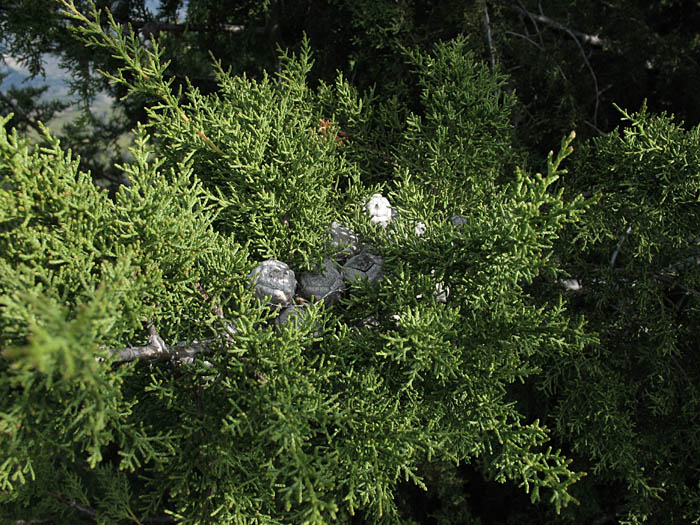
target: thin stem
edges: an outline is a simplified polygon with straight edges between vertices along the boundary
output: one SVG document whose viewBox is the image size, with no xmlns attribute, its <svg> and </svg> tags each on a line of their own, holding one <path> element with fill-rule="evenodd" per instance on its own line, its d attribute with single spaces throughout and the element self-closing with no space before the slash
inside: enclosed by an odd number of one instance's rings
<svg viewBox="0 0 700 525">
<path fill-rule="evenodd" d="M 486 3 L 484 3 L 483 8 L 483 23 L 485 30 L 486 34 L 489 53 L 490 65 L 492 70 L 495 69 L 495 48 L 493 43 L 492 34 L 489 15 L 488 11 L 488 7 Z"/>
<path fill-rule="evenodd" d="M 532 20 L 543 23 L 555 29 L 575 35 L 579 39 L 588 44 L 603 48 L 605 41 L 597 35 L 593 35 L 569 28 L 558 22 L 542 14 L 533 13 L 521 7 L 512 6 L 512 9 L 521 13 L 527 16 Z"/>
<path fill-rule="evenodd" d="M 632 226 L 630 225 L 627 229 L 626 231 L 623 235 L 610 259 L 610 268 L 614 267 L 615 262 L 618 255 L 621 247 L 628 234 L 632 231 Z"/>
</svg>

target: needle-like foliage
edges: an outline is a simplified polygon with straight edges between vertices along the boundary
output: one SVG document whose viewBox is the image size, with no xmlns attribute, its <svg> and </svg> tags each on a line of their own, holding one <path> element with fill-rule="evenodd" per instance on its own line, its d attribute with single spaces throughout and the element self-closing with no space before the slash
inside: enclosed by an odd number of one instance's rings
<svg viewBox="0 0 700 525">
<path fill-rule="evenodd" d="M 136 132 L 132 162 L 120 167 L 130 181 L 110 199 L 47 132 L 50 146 L 40 149 L 1 126 L 0 141 L 0 510 L 13 518 L 142 522 L 155 518 L 184 523 L 349 523 L 358 516 L 368 522 L 403 523 L 407 515 L 400 496 L 402 482 L 429 489 L 424 481 L 448 465 L 472 465 L 484 479 L 514 485 L 557 513 L 575 500 L 572 490 L 584 475 L 552 441 L 550 428 L 514 394 L 521 383 L 563 390 L 573 404 L 568 374 L 600 340 L 560 295 L 533 293 L 535 283 L 553 283 L 561 273 L 555 253 L 556 240 L 595 202 L 557 189 L 575 137 L 573 133 L 547 158 L 543 175 L 518 168 L 509 120 L 514 99 L 503 92 L 504 77 L 472 59 L 461 38 L 430 51 L 405 50 L 421 94 L 421 107 L 410 110 L 400 101 L 375 103 L 371 93 L 361 96 L 340 75 L 335 85 L 310 86 L 306 78 L 314 63 L 307 45 L 298 55 L 282 54 L 280 73 L 256 79 L 234 77 L 218 66 L 218 92 L 173 91 L 158 44 L 145 48 L 134 34 L 95 9 L 84 14 L 69 0 L 60 1 L 86 44 L 108 48 L 124 65 L 108 76 L 114 81 L 158 100 Z M 352 228 L 384 265 L 380 282 L 352 281 L 338 304 L 312 303 L 297 323 L 274 325 L 279 311 L 258 301 L 247 276 L 264 259 L 278 259 L 299 272 L 312 270 L 341 250 L 329 242 L 333 220 Z M 372 224 L 365 210 L 368 197 L 382 191 L 397 213 L 387 225 Z M 551 421 L 577 433 L 586 407 Z M 434 292 L 437 283 L 445 291 L 441 301 Z"/>
</svg>

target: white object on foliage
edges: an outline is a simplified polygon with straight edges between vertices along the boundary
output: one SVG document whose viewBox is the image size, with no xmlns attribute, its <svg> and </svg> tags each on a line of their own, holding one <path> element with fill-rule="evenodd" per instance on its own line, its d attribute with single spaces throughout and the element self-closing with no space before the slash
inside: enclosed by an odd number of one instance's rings
<svg viewBox="0 0 700 525">
<path fill-rule="evenodd" d="M 427 231 L 426 225 L 421 221 L 415 221 L 414 226 L 414 232 L 415 236 L 420 237 Z M 389 229 L 389 233 L 393 236 L 398 233 L 395 227 L 397 223 L 393 222 Z M 409 233 L 405 233 L 404 236 L 405 239 L 409 239 L 410 235 Z M 394 220 L 398 215 L 397 211 L 393 216 Z M 394 210 L 391 211 L 394 212 Z"/>
<path fill-rule="evenodd" d="M 449 296 L 450 292 L 449 288 L 445 286 L 441 283 L 436 283 L 434 292 L 433 292 L 436 302 L 438 302 L 446 304 Z"/>
<path fill-rule="evenodd" d="M 582 286 L 578 279 L 557 279 L 561 287 L 568 291 L 580 291 L 582 288 Z"/>
<path fill-rule="evenodd" d="M 392 220 L 392 208 L 388 200 L 380 194 L 373 194 L 367 203 L 366 206 L 371 219 L 371 224 L 379 224 L 384 227 Z"/>
<path fill-rule="evenodd" d="M 349 259 L 345 264 L 342 271 L 344 278 L 351 283 L 357 279 L 366 278 L 371 284 L 381 279 L 383 262 L 382 258 L 365 251 Z"/>
<path fill-rule="evenodd" d="M 262 262 L 247 276 L 254 280 L 255 292 L 256 296 L 262 301 L 277 305 L 287 305 L 293 297 L 296 289 L 297 283 L 294 273 L 286 263 L 273 259 Z"/>
<path fill-rule="evenodd" d="M 323 262 L 323 266 L 319 272 L 304 272 L 299 276 L 300 295 L 309 300 L 313 298 L 318 301 L 322 300 L 327 303 L 331 304 L 337 301 L 345 289 L 345 285 L 340 271 L 338 270 L 330 259 L 326 258 Z"/>
<path fill-rule="evenodd" d="M 447 303 L 447 299 L 450 295 L 450 291 L 448 287 L 444 286 L 444 284 L 440 282 L 435 284 L 435 288 L 433 292 L 436 302 Z M 416 299 L 422 299 L 423 295 L 421 294 L 416 295 Z M 432 269 L 430 274 L 434 275 L 436 270 Z"/>
<path fill-rule="evenodd" d="M 379 322 L 377 321 L 376 317 L 372 315 L 364 319 L 360 322 L 361 327 L 366 327 L 375 328 L 379 326 Z"/>
<path fill-rule="evenodd" d="M 355 255 L 360 249 L 360 242 L 358 236 L 350 229 L 337 222 L 333 221 L 331 225 L 330 233 L 332 238 L 331 245 L 335 248 L 343 248 L 339 255 Z"/>
</svg>

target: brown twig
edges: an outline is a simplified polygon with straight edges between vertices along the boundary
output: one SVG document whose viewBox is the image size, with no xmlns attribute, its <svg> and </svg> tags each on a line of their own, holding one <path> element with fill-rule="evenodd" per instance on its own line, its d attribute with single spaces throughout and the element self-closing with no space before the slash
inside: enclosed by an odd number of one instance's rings
<svg viewBox="0 0 700 525">
<path fill-rule="evenodd" d="M 202 297 L 206 302 L 210 303 L 212 310 L 220 319 L 224 319 L 223 311 L 220 306 L 212 302 L 211 296 L 206 291 L 198 281 L 194 285 L 199 292 Z M 236 334 L 236 330 L 230 323 L 226 323 L 225 327 L 226 333 L 223 334 L 227 341 L 232 344 L 234 341 L 232 336 Z"/>
<path fill-rule="evenodd" d="M 55 492 L 50 492 L 58 501 L 75 509 L 80 513 L 91 518 L 98 518 L 98 512 L 94 509 L 86 505 L 84 505 L 72 499 Z M 129 511 L 130 518 L 138 525 L 142 525 L 144 523 L 173 523 L 174 521 L 171 517 L 165 516 L 158 516 L 151 518 L 145 518 L 143 522 L 139 520 Z M 45 523 L 49 522 L 54 523 L 54 520 L 33 520 L 29 521 L 16 521 L 14 525 L 40 523 Z"/>
<path fill-rule="evenodd" d="M 505 31 L 504 33 L 508 35 L 514 36 L 525 40 L 533 45 L 539 49 L 539 50 L 544 51 L 544 47 L 536 42 L 527 35 L 525 35 L 518 33 L 510 31 Z"/>
</svg>

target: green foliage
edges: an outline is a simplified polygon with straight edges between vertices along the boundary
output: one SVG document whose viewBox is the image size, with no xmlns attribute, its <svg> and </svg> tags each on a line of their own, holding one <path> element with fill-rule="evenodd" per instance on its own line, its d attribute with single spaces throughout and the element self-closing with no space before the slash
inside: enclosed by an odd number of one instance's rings
<svg viewBox="0 0 700 525">
<path fill-rule="evenodd" d="M 355 515 L 369 522 L 401 522 L 399 486 L 403 481 L 423 488 L 425 465 L 474 463 L 486 479 L 520 486 L 535 503 L 544 498 L 556 513 L 573 501 L 571 486 L 583 476 L 550 442 L 548 426 L 523 415 L 510 391 L 513 384 L 541 376 L 548 361 L 576 359 L 597 338 L 583 331 L 583 318 L 568 315 L 562 298 L 538 303 L 525 287 L 539 276 L 557 276 L 552 249 L 558 233 L 592 204 L 579 196 L 566 200 L 550 189 L 561 176 L 574 134 L 548 160 L 545 175 L 514 169 L 508 121 L 514 100 L 502 93 L 503 78 L 473 61 L 462 40 L 439 45 L 433 53 L 407 52 L 423 95 L 415 112 L 401 101 L 372 104 L 342 80 L 312 90 L 306 82 L 312 62 L 308 44 L 296 55 L 281 54 L 281 72 L 255 80 L 232 75 L 217 64 L 218 91 L 204 96 L 197 88 L 173 89 L 158 41 L 149 49 L 108 17 L 110 31 L 102 29 L 96 9 L 84 15 L 69 1 L 62 2 L 84 40 L 123 59 L 123 67 L 108 75 L 132 94 L 154 97 L 146 125 L 137 128 L 132 162 L 120 167 L 130 180 L 110 200 L 47 133 L 48 148 L 31 147 L 14 132 L 0 134 L 0 302 L 2 310 L 0 401 L 0 510 L 13 517 L 143 521 L 166 514 L 181 523 L 349 523 Z M 312 305 L 303 322 L 272 329 L 273 312 L 255 299 L 246 276 L 259 260 L 276 257 L 303 271 L 333 253 L 327 233 L 333 219 L 350 226 L 386 260 L 383 281 L 375 287 L 359 280 L 337 306 Z M 231 343 L 213 342 L 209 353 L 188 361 L 120 363 L 110 349 L 124 349 L 144 337 L 145 324 L 171 344 L 204 339 L 222 331 L 229 318 Z M 387 230 L 369 223 L 362 201 L 375 191 L 385 191 L 399 212 Z M 432 296 L 437 281 L 451 290 L 447 304 Z M 454 213 L 467 219 L 460 229 L 448 225 Z M 422 238 L 413 233 L 418 219 L 428 226 Z"/>
<path fill-rule="evenodd" d="M 697 349 L 700 128 L 685 129 L 665 114 L 619 112 L 626 127 L 573 147 L 573 132 L 546 158 L 543 173 L 531 173 L 516 139 L 515 122 L 538 146 L 603 110 L 600 86 L 613 73 L 600 64 L 610 55 L 631 57 L 621 70 L 669 73 L 666 80 L 654 80 L 655 106 L 665 105 L 676 74 L 693 73 L 694 40 L 674 57 L 663 43 L 684 39 L 686 22 L 671 31 L 652 18 L 677 14 L 686 2 L 663 2 L 650 7 L 605 3 L 600 47 L 588 54 L 579 46 L 600 15 L 579 1 L 537 19 L 534 6 L 476 2 L 443 24 L 456 7 L 419 2 L 334 2 L 319 13 L 309 39 L 296 33 L 305 15 L 300 3 L 241 3 L 229 13 L 201 1 L 187 11 L 191 27 L 244 18 L 247 25 L 210 38 L 189 33 L 144 39 L 144 19 L 134 31 L 120 23 L 140 15 L 137 2 L 121 3 L 113 17 L 88 4 L 64 0 L 63 12 L 95 57 L 107 57 L 104 75 L 140 116 L 129 161 L 109 168 L 126 183 L 110 194 L 95 187 L 81 160 L 27 114 L 51 115 L 59 106 L 34 107 L 31 92 L 14 92 L 0 102 L 25 114 L 3 117 L 0 135 L 0 516 L 14 520 L 115 523 L 166 519 L 184 523 L 489 522 L 497 519 L 476 500 L 488 492 L 490 501 L 529 497 L 508 515 L 511 522 L 700 522 Z M 297 272 L 314 269 L 326 257 L 338 256 L 327 231 L 334 220 L 351 227 L 385 263 L 381 283 L 354 282 L 338 305 L 311 304 L 300 322 L 276 326 L 277 310 L 259 304 L 247 275 L 264 258 L 284 260 Z M 136 351 L 146 338 L 161 358 L 184 347 L 206 349 L 189 359 L 127 360 L 120 351 Z M 381 191 L 397 213 L 385 229 L 369 222 L 364 202 Z M 203 43 L 234 42 L 238 59 L 204 61 Z M 316 53 L 310 47 L 336 8 L 348 14 Z M 494 42 L 456 37 L 460 30 L 481 27 L 490 12 Z M 573 71 L 582 64 L 569 57 L 578 56 L 597 85 L 594 97 Z M 11 44 L 20 56 L 35 60 L 29 33 Z M 103 125 L 89 119 L 72 131 L 70 145 Z M 158 20 L 174 22 L 178 2 L 164 2 Z M 22 23 L 0 8 L 0 26 L 17 32 Z M 30 124 L 43 133 L 38 146 L 19 136 Z M 182 81 L 174 71 L 185 62 L 193 77 Z M 250 51 L 262 25 L 267 45 Z M 576 13 L 577 28 L 554 23 Z M 296 52 L 273 50 L 287 38 Z M 95 148 L 117 130 L 104 127 Z M 277 25 L 294 10 L 286 33 Z M 421 517 L 421 500 L 435 507 Z M 619 118 L 601 112 L 601 123 Z M 23 1 L 30 14 L 39 4 Z"/>
<path fill-rule="evenodd" d="M 695 418 L 700 400 L 698 389 L 697 332 L 699 268 L 697 264 L 697 226 L 699 222 L 700 129 L 685 130 L 666 115 L 652 116 L 643 109 L 634 115 L 621 111 L 628 126 L 591 142 L 577 152 L 566 188 L 572 195 L 585 188 L 598 194 L 600 204 L 589 211 L 586 220 L 563 236 L 559 252 L 569 273 L 580 280 L 584 288 L 571 299 L 576 310 L 584 311 L 592 327 L 600 334 L 600 343 L 579 356 L 569 356 L 551 368 L 557 371 L 557 405 L 553 416 L 557 421 L 557 432 L 571 442 L 575 452 L 589 459 L 592 472 L 603 482 L 621 484 L 619 499 L 630 522 L 696 522 L 700 517 L 698 503 L 697 459 L 699 443 Z"/>
<path fill-rule="evenodd" d="M 582 139 L 613 130 L 621 118 L 612 104 L 638 109 L 645 98 L 653 111 L 671 111 L 692 125 L 700 121 L 698 93 L 693 87 L 700 81 L 698 25 L 700 9 L 692 0 L 657 2 L 585 0 L 542 6 L 534 0 L 477 0 L 473 1 L 371 0 L 228 2 L 165 0 L 96 0 L 97 8 L 111 7 L 117 24 L 131 26 L 142 47 L 148 48 L 157 35 L 163 45 L 166 78 L 176 86 L 195 85 L 205 96 L 218 90 L 214 67 L 207 58 L 210 52 L 235 75 L 259 80 L 266 71 L 281 71 L 278 49 L 300 51 L 307 36 L 313 46 L 315 65 L 308 78 L 312 87 L 319 81 L 332 84 L 338 71 L 359 90 L 373 89 L 378 103 L 396 101 L 413 110 L 419 109 L 418 90 L 404 49 L 417 49 L 428 54 L 439 43 L 468 35 L 468 49 L 479 59 L 509 76 L 506 91 L 518 95 L 518 105 L 511 117 L 519 141 L 527 145 L 536 160 L 573 128 Z M 74 100 L 85 115 L 77 125 L 61 129 L 62 144 L 81 154 L 83 171 L 91 170 L 94 179 L 122 183 L 112 164 L 121 160 L 117 139 L 146 119 L 145 108 L 154 105 L 150 97 L 123 99 L 127 87 L 109 84 L 95 72 L 99 69 L 114 73 L 121 63 L 106 49 L 87 48 L 66 31 L 67 20 L 57 1 L 15 0 L 0 10 L 0 30 L 4 52 L 39 73 L 42 69 L 42 53 L 50 52 L 61 57 L 61 66 L 71 74 Z M 0 94 L 0 114 L 14 113 L 15 124 L 36 127 L 38 120 L 50 118 L 49 103 L 39 100 L 33 88 Z M 115 114 L 97 115 L 88 108 L 102 89 L 118 100 Z M 88 13 L 90 4 L 87 0 L 76 0 L 78 11 Z"/>
</svg>

